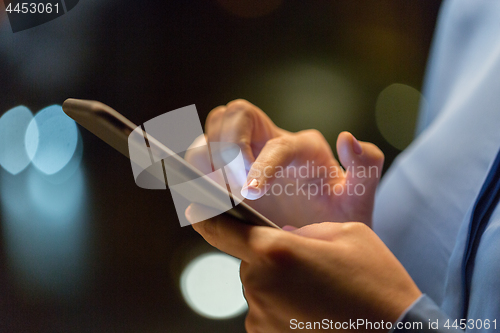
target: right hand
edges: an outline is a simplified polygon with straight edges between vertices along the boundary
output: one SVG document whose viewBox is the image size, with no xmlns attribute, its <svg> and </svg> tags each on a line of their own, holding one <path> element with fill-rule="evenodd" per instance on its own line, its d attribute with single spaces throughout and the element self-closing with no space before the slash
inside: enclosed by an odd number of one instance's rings
<svg viewBox="0 0 500 333">
<path fill-rule="evenodd" d="M 340 222 L 351 221 L 359 221 L 371 226 L 375 191 L 378 184 L 383 163 L 384 155 L 374 144 L 363 142 L 359 142 L 348 132 L 341 132 L 337 140 L 337 150 L 340 161 L 347 172 L 343 171 L 335 158 L 327 141 L 317 130 L 306 130 L 293 133 L 277 127 L 262 110 L 245 100 L 235 100 L 224 106 L 220 106 L 212 110 L 208 116 L 205 127 L 205 137 L 194 142 L 193 146 L 199 145 L 203 139 L 209 142 L 228 142 L 237 144 L 241 149 L 248 172 L 246 184 L 242 184 L 244 197 L 246 202 L 278 225 L 289 225 L 300 227 L 307 223 L 330 221 Z M 187 151 L 186 160 L 201 170 L 211 170 L 209 158 L 197 150 Z M 286 172 L 287 166 L 291 172 Z"/>
<path fill-rule="evenodd" d="M 381 332 L 373 327 L 363 325 L 351 330 L 342 323 L 357 322 L 359 318 L 366 322 L 378 322 L 383 331 L 388 331 L 392 323 L 422 294 L 402 265 L 372 230 L 364 224 L 355 222 L 337 223 L 318 223 L 288 232 L 267 227 L 238 223 L 230 216 L 222 214 L 205 221 L 194 223 L 213 214 L 204 206 L 193 204 L 186 211 L 186 217 L 193 223 L 193 227 L 209 244 L 241 260 L 240 275 L 249 308 L 245 324 L 247 332 L 289 332 L 294 330 L 293 322 L 324 322 L 325 317 L 330 322 L 329 328 L 333 329 L 339 322 L 343 327 L 342 332 Z M 325 327 L 319 328 L 315 326 L 310 332 L 324 332 Z"/>
</svg>

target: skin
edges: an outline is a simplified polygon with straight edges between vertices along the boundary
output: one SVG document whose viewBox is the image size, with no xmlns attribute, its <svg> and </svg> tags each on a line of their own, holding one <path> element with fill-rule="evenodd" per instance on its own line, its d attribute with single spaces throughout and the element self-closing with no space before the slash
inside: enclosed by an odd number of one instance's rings
<svg viewBox="0 0 500 333">
<path fill-rule="evenodd" d="M 241 149 L 248 172 L 247 185 L 257 178 L 259 188 L 250 188 L 245 197 L 251 199 L 248 203 L 279 225 L 290 225 L 298 227 L 315 222 L 329 221 L 334 222 L 359 221 L 371 226 L 374 198 L 385 155 L 374 145 L 366 142 L 359 142 L 348 132 L 341 132 L 337 141 L 337 152 L 341 163 L 348 172 L 343 172 L 338 161 L 334 158 L 331 148 L 321 133 L 316 130 L 306 130 L 295 133 L 289 132 L 277 127 L 261 109 L 244 100 L 235 100 L 224 106 L 217 107 L 208 114 L 205 128 L 206 142 L 228 142 L 237 144 Z M 263 195 L 274 185 L 283 188 L 290 183 L 297 183 L 306 187 L 310 184 L 328 184 L 332 190 L 330 194 L 326 191 L 304 195 Z M 211 172 L 210 158 L 203 150 L 192 149 L 185 155 L 188 161 L 204 172 Z M 310 169 L 306 178 L 300 176 L 298 172 L 290 174 L 286 177 L 275 178 L 278 168 L 292 167 L 297 169 L 309 165 Z M 352 195 L 355 186 L 364 191 L 363 195 Z M 198 138 L 192 147 L 204 144 L 205 138 Z M 366 178 L 359 174 L 350 170 L 366 170 Z M 317 170 L 326 170 L 325 174 L 318 174 Z M 340 194 L 332 194 L 335 189 Z"/>
<path fill-rule="evenodd" d="M 344 184 L 349 181 L 362 183 L 366 188 L 364 196 L 331 196 L 319 195 L 308 201 L 296 196 L 266 196 L 259 190 L 260 199 L 248 202 L 269 217 L 274 212 L 286 231 L 267 227 L 250 226 L 236 221 L 223 214 L 208 220 L 193 224 L 193 228 L 211 245 L 241 260 L 240 274 L 249 308 L 245 324 L 247 331 L 251 333 L 291 332 L 290 319 L 305 322 L 321 321 L 326 318 L 335 322 L 363 319 L 373 322 L 393 322 L 422 294 L 401 264 L 370 228 L 375 188 L 378 183 L 378 177 L 358 179 L 348 174 L 324 179 L 332 184 Z M 290 133 L 276 127 L 262 110 L 243 100 L 238 100 L 213 110 L 207 119 L 206 134 L 208 142 L 222 141 L 233 142 L 240 146 L 248 163 L 248 185 L 265 166 L 291 165 L 299 166 L 312 159 L 320 165 L 339 167 L 322 135 L 315 131 Z M 350 133 L 344 132 L 339 135 L 337 146 L 339 158 L 345 168 L 348 163 L 357 166 L 382 166 L 384 156 L 376 146 L 363 142 L 358 143 Z M 205 170 L 211 170 L 206 155 L 195 153 L 186 155 L 188 161 Z M 199 221 L 208 208 L 193 204 L 185 211 L 189 221 Z M 257 178 L 261 187 L 265 190 L 272 182 L 290 181 L 290 179 Z M 300 179 L 307 183 L 318 179 Z M 259 197 L 249 193 L 253 200 Z M 321 223 L 310 222 L 329 221 Z"/>
</svg>

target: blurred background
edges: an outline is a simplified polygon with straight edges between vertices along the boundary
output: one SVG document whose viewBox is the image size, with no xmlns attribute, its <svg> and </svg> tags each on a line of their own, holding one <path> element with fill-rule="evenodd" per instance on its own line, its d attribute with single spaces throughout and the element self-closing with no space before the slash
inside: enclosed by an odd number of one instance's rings
<svg viewBox="0 0 500 333">
<path fill-rule="evenodd" d="M 152 1 L 82 0 L 73 10 L 52 22 L 13 34 L 0 1 L 0 129 L 0 140 L 4 140 L 4 150 L 0 149 L 0 253 L 0 332 L 244 332 L 245 308 L 237 275 L 238 262 L 216 252 L 189 227 L 180 228 L 169 191 L 140 190 L 134 183 L 129 161 L 83 128 L 72 127 L 57 115 L 57 106 L 69 97 L 98 100 L 109 105 L 137 124 L 174 109 L 195 103 L 203 124 L 210 109 L 240 97 L 262 108 L 278 126 L 293 131 L 309 128 L 319 128 L 333 147 L 340 130 L 350 130 L 359 140 L 375 142 L 386 154 L 386 167 L 412 141 L 419 104 L 424 103 L 420 91 L 440 1 L 364 0 L 244 0 Z M 42 152 L 61 143 L 66 143 L 57 165 L 47 164 Z M 30 160 L 14 154 L 24 149 L 24 137 Z M 38 129 L 29 128 L 32 115 L 37 119 Z"/>
</svg>

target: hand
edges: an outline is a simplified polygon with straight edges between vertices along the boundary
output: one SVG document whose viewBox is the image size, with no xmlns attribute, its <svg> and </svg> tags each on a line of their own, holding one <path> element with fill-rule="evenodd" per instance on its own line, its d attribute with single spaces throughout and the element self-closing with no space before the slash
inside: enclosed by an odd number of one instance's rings
<svg viewBox="0 0 500 333">
<path fill-rule="evenodd" d="M 334 322 L 363 319 L 373 322 L 393 322 L 422 294 L 403 267 L 389 250 L 370 228 L 361 223 L 324 223 L 314 224 L 289 232 L 272 228 L 251 226 L 235 221 L 223 214 L 209 220 L 193 224 L 193 228 L 203 236 L 209 243 L 223 251 L 242 260 L 240 274 L 249 308 L 245 324 L 248 332 L 285 332 L 291 330 L 292 319 L 302 322 L 321 322 L 325 318 Z M 188 219 L 195 219 L 206 209 L 193 204 L 186 212 Z"/>
<path fill-rule="evenodd" d="M 311 222 L 334 221 L 358 221 L 371 225 L 375 190 L 379 180 L 384 158 L 383 154 L 373 143 L 359 142 L 348 132 L 340 133 L 337 142 L 337 150 L 341 163 L 348 172 L 344 172 L 334 157 L 330 147 L 322 135 L 317 130 L 308 130 L 292 133 L 279 128 L 259 108 L 244 100 L 237 100 L 211 111 L 206 121 L 205 134 L 207 142 L 229 142 L 238 144 L 243 154 L 248 173 L 246 184 L 241 184 L 246 202 L 279 225 L 302 226 L 305 221 Z M 186 155 L 186 159 L 201 170 L 211 170 L 209 157 L 198 150 L 190 150 Z M 199 141 L 192 146 L 200 145 Z"/>
</svg>

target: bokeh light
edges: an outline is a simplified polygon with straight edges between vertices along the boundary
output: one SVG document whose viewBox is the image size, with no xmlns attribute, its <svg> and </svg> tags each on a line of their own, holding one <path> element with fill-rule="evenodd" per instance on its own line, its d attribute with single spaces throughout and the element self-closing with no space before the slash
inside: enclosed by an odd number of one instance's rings
<svg viewBox="0 0 500 333">
<path fill-rule="evenodd" d="M 206 253 L 194 259 L 185 269 L 182 274 L 180 283 L 183 296 L 188 305 L 197 313 L 205 317 L 213 319 L 227 319 L 242 314 L 248 307 L 243 295 L 242 286 L 239 276 L 239 269 L 240 261 L 230 256 L 220 253 Z"/>
<path fill-rule="evenodd" d="M 427 103 L 419 91 L 407 85 L 396 83 L 386 87 L 379 95 L 376 104 L 376 120 L 379 131 L 388 142 L 397 149 L 403 150 L 411 143 L 414 137 L 418 111 L 421 103 Z"/>
<path fill-rule="evenodd" d="M 81 294 L 86 278 L 88 239 L 86 194 L 84 175 L 80 165 L 83 147 L 79 132 L 74 121 L 65 115 L 59 105 L 53 105 L 42 110 L 34 117 L 28 108 L 19 106 L 8 111 L 0 119 L 0 163 L 5 171 L 0 169 L 0 199 L 2 218 L 2 232 L 9 265 L 9 272 L 20 289 L 26 292 L 34 291 L 50 297 L 69 297 Z"/>
<path fill-rule="evenodd" d="M 33 118 L 31 111 L 26 106 L 18 106 L 8 111 L 0 117 L 0 165 L 11 174 L 16 175 L 27 167 L 31 160 L 26 151 L 25 146 L 25 134 L 28 127 Z"/>
<path fill-rule="evenodd" d="M 266 112 L 277 125 L 291 131 L 298 131 L 313 128 L 318 129 L 330 142 L 334 143 L 339 133 L 344 130 L 355 131 L 359 128 L 359 119 L 363 114 L 360 106 L 361 96 L 359 89 L 340 66 L 326 59 L 305 59 L 301 61 L 291 61 L 268 68 L 257 74 L 251 79 L 245 78 L 248 82 L 248 92 L 242 96 L 247 96 Z"/>
<path fill-rule="evenodd" d="M 48 175 L 52 175 L 60 171 L 71 161 L 76 151 L 79 136 L 77 127 L 74 121 L 67 116 L 59 105 L 52 105 L 38 112 L 29 125 L 26 131 L 25 142 L 27 154 L 37 168 L 44 173 Z"/>
<path fill-rule="evenodd" d="M 45 175 L 31 165 L 26 171 L 15 176 L 0 170 L 2 233 L 8 265 L 8 272 L 18 289 L 27 294 L 34 292 L 44 298 L 70 299 L 84 295 L 89 282 L 88 270 L 89 240 L 89 210 L 83 170 L 79 168 L 64 182 L 57 184 L 50 182 Z"/>
<path fill-rule="evenodd" d="M 65 218 L 72 216 L 74 211 L 81 209 L 82 199 L 85 193 L 84 178 L 81 168 L 77 168 L 77 170 L 64 180 L 59 182 L 53 182 L 38 171 L 36 170 L 29 170 L 27 184 L 28 196 L 31 204 L 39 211 L 50 217 L 56 224 L 59 219 L 64 223 Z"/>
</svg>

